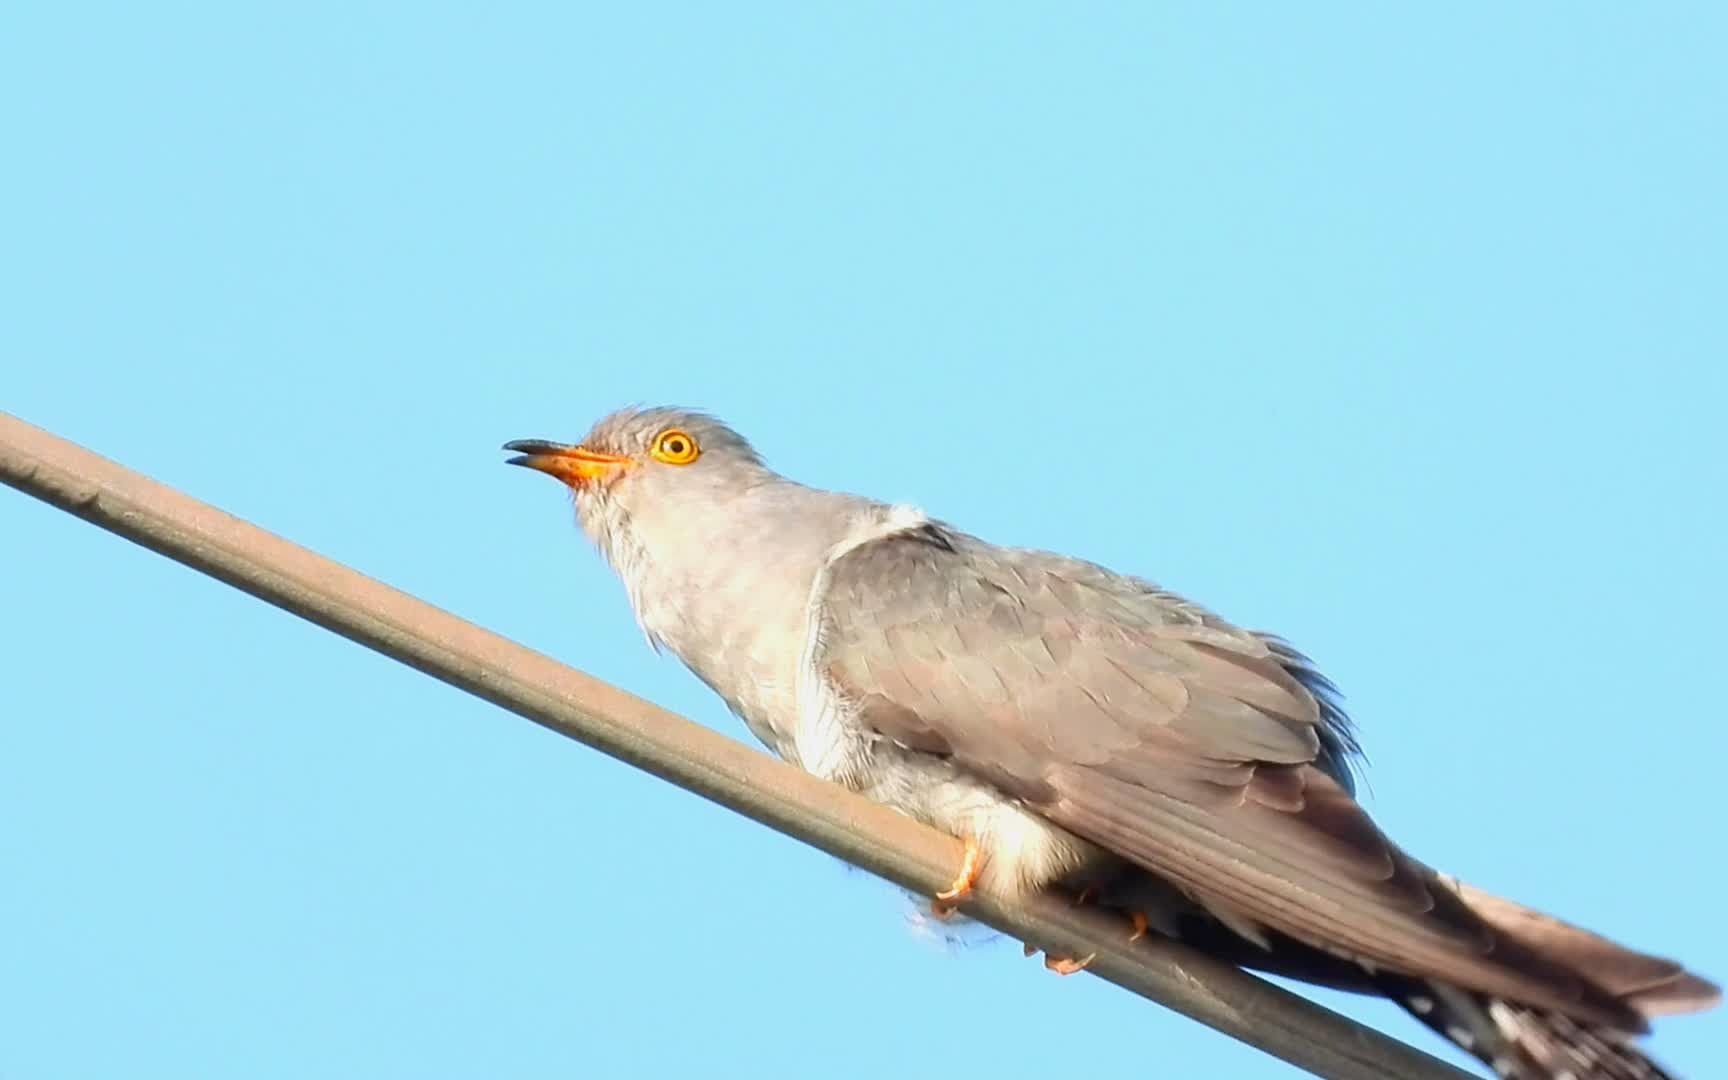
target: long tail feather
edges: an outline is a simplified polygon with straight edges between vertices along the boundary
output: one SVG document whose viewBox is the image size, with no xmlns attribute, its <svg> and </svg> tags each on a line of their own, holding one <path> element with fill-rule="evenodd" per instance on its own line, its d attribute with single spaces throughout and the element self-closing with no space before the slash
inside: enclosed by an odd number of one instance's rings
<svg viewBox="0 0 1728 1080">
<path fill-rule="evenodd" d="M 1430 982 L 1398 978 L 1384 990 L 1416 1018 L 1493 1069 L 1503 1080 L 1679 1080 L 1676 1076 L 1646 1055 L 1627 1033 L 1581 1023 L 1560 1014 L 1540 1010 Z"/>
</svg>

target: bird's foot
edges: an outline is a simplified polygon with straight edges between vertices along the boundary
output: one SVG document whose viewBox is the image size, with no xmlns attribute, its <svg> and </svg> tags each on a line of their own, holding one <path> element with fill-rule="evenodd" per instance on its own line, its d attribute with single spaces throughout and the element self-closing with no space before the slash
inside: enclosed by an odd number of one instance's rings
<svg viewBox="0 0 1728 1080">
<path fill-rule="evenodd" d="M 1070 976 L 1086 969 L 1091 962 L 1096 958 L 1096 952 L 1081 959 L 1077 959 L 1070 957 L 1058 957 L 1047 954 L 1044 961 L 1045 967 L 1060 976 Z"/>
<path fill-rule="evenodd" d="M 1047 969 L 1061 976 L 1073 975 L 1087 968 L 1096 957 L 1096 952 L 1081 959 L 1046 954 L 1044 965 Z M 1029 958 L 1037 954 L 1039 950 L 1031 944 L 1023 944 L 1024 955 Z"/>
<path fill-rule="evenodd" d="M 1146 936 L 1150 928 L 1149 919 L 1145 912 L 1138 910 L 1124 910 L 1123 912 L 1131 923 L 1131 931 L 1127 940 L 1132 944 Z M 1078 891 L 1072 902 L 1074 906 L 1083 906 L 1090 903 L 1097 898 L 1100 891 L 1096 885 L 1087 885 Z M 1030 950 L 1027 955 L 1031 955 Z"/>
<path fill-rule="evenodd" d="M 958 875 L 947 888 L 937 893 L 931 905 L 931 914 L 938 919 L 945 919 L 951 916 L 963 900 L 970 894 L 982 871 L 983 865 L 983 853 L 982 846 L 976 837 L 968 836 L 965 840 L 965 847 L 961 866 Z"/>
<path fill-rule="evenodd" d="M 1062 976 L 1072 975 L 1086 969 L 1097 956 L 1093 953 L 1082 959 L 1047 954 L 1044 963 L 1046 968 Z M 1127 942 L 1132 943 L 1144 938 L 1150 930 L 1149 917 L 1142 911 L 1135 910 L 1125 912 L 1131 926 Z M 1088 886 L 1078 892 L 1073 899 L 1073 905 L 1080 906 L 1089 903 L 1096 897 L 1098 889 Z M 1028 943 L 1023 943 L 1023 952 L 1027 959 L 1037 954 L 1040 949 Z"/>
<path fill-rule="evenodd" d="M 1147 916 L 1144 912 L 1136 910 L 1128 913 L 1132 926 L 1132 931 L 1128 939 L 1130 943 L 1136 942 L 1146 936 L 1149 930 L 1149 921 Z"/>
</svg>

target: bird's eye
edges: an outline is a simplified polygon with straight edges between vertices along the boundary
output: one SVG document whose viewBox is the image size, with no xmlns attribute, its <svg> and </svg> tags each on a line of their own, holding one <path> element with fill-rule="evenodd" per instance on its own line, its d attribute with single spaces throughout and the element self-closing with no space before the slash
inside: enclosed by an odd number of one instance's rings
<svg viewBox="0 0 1728 1080">
<path fill-rule="evenodd" d="M 673 465 L 686 465 L 696 460 L 700 452 L 694 438 L 684 431 L 676 429 L 670 429 L 661 433 L 656 439 L 651 449 L 651 454 L 656 460 Z"/>
</svg>

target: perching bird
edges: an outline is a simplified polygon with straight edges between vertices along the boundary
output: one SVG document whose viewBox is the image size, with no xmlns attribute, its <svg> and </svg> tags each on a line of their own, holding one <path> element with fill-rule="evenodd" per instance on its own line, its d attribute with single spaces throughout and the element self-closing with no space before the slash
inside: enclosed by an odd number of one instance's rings
<svg viewBox="0 0 1728 1080">
<path fill-rule="evenodd" d="M 774 473 L 744 438 L 713 418 L 683 409 L 624 410 L 601 420 L 578 446 L 535 440 L 507 443 L 513 462 L 553 475 L 574 490 L 579 521 L 622 579 L 642 629 L 713 688 L 771 750 L 786 760 L 964 840 L 965 860 L 937 903 L 952 906 L 978 884 L 1011 894 L 1053 886 L 1085 890 L 1166 932 L 1237 963 L 1344 989 L 1387 996 L 1506 1077 L 1524 1080 L 1669 1077 L 1632 1043 L 1653 1016 L 1702 1010 L 1720 1000 L 1717 988 L 1670 961 L 1644 955 L 1438 874 L 1396 848 L 1354 800 L 1352 768 L 1358 745 L 1332 685 L 1284 640 L 1241 629 L 1154 584 L 1069 557 L 995 546 L 911 509 L 806 487 Z"/>
</svg>

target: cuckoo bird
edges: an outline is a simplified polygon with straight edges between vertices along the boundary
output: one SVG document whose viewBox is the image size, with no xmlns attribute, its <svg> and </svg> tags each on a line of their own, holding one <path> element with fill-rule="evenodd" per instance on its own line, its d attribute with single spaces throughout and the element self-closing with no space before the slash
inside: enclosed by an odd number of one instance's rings
<svg viewBox="0 0 1728 1080">
<path fill-rule="evenodd" d="M 1284 639 L 1243 629 L 1152 583 L 1058 554 L 996 546 L 910 508 L 804 486 L 775 473 L 742 435 L 702 412 L 667 408 L 624 410 L 602 419 L 580 443 L 512 441 L 510 462 L 552 475 L 573 490 L 579 523 L 621 578 L 643 631 L 710 686 L 770 750 L 789 762 L 962 839 L 966 856 L 934 906 L 945 913 L 976 886 L 1008 894 L 1067 887 L 1123 910 L 1136 935 L 1151 926 L 1236 963 L 1346 990 L 1386 996 L 1509 1079 L 1668 1077 L 1633 1042 L 1654 1016 L 1702 1010 L 1720 999 L 1717 988 L 1668 960 L 1646 955 L 1437 873 L 1390 842 L 1353 797 L 1357 739 L 1333 685 Z M 1064 957 L 1052 966 L 1070 972 L 1084 962 Z"/>
</svg>

